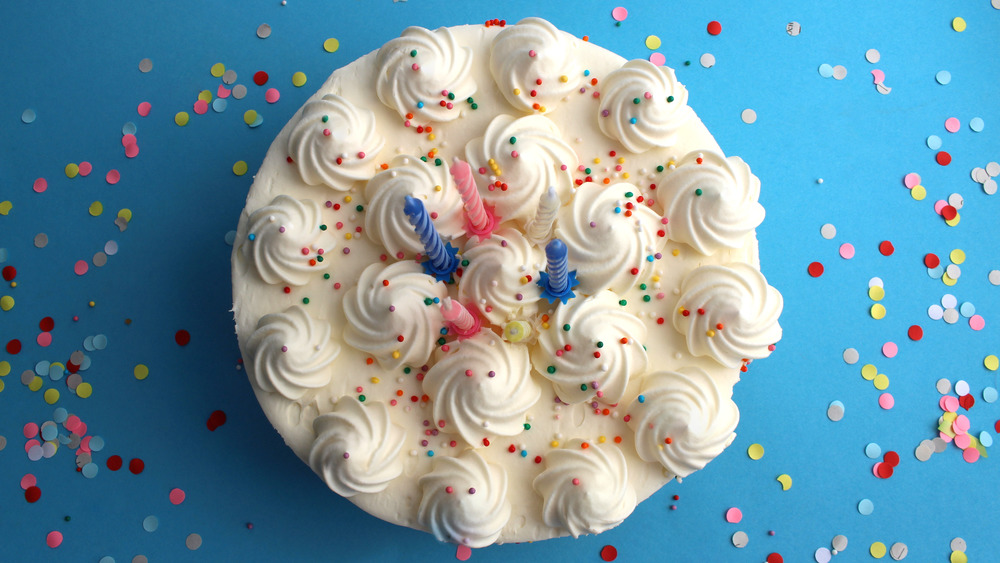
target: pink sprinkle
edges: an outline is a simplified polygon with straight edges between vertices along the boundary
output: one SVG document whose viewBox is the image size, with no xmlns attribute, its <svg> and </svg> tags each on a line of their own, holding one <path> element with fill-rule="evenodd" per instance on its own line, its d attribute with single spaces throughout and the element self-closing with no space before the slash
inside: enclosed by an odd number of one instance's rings
<svg viewBox="0 0 1000 563">
<path fill-rule="evenodd" d="M 537 54 L 535 50 L 529 50 L 529 57 L 535 57 Z"/>
<path fill-rule="evenodd" d="M 466 369 L 465 374 L 468 377 L 472 377 L 473 375 L 473 374 L 472 370 L 467 370 Z"/>
<path fill-rule="evenodd" d="M 137 108 L 137 112 L 140 116 L 144 117 L 148 116 L 151 110 L 151 104 L 148 102 L 141 102 Z"/>
<path fill-rule="evenodd" d="M 324 129 L 323 132 L 324 136 L 329 136 L 331 135 L 331 131 L 328 129 Z"/>
<path fill-rule="evenodd" d="M 517 158 L 519 155 L 520 154 L 516 151 L 512 151 L 511 153 L 511 157 L 513 158 Z"/>
<path fill-rule="evenodd" d="M 357 153 L 357 157 L 360 159 L 364 159 L 366 155 L 366 153 L 362 151 Z"/>
<path fill-rule="evenodd" d="M 185 491 L 179 488 L 175 488 L 170 491 L 169 495 L 169 499 L 172 504 L 177 505 L 181 504 L 185 499 L 186 496 Z"/>
<path fill-rule="evenodd" d="M 445 490 L 446 490 L 446 493 L 451 494 L 452 494 L 454 490 L 452 486 L 447 486 Z"/>
<path fill-rule="evenodd" d="M 742 519 L 742 514 L 741 510 L 735 507 L 731 507 L 733 508 L 728 509 L 725 516 L 728 523 L 739 523 Z"/>
<path fill-rule="evenodd" d="M 280 92 L 275 88 L 269 88 L 265 93 L 265 100 L 269 103 L 274 103 L 278 101 L 280 97 Z"/>
<path fill-rule="evenodd" d="M 580 485 L 580 479 L 578 478 L 573 478 L 572 481 L 573 485 L 578 486 Z"/>
<path fill-rule="evenodd" d="M 894 358 L 898 352 L 898 348 L 896 344 L 892 342 L 887 342 L 882 346 L 882 354 L 888 358 Z"/>
<path fill-rule="evenodd" d="M 106 182 L 111 185 L 117 184 L 120 180 L 120 172 L 115 169 L 111 169 L 106 175 Z"/>
<path fill-rule="evenodd" d="M 885 410 L 889 410 L 893 408 L 894 404 L 894 396 L 887 392 L 880 395 L 878 401 L 880 407 Z"/>
<path fill-rule="evenodd" d="M 55 548 L 62 544 L 63 539 L 63 535 L 58 531 L 52 531 L 47 534 L 46 539 L 46 544 L 51 548 Z"/>
<path fill-rule="evenodd" d="M 79 169 L 79 175 L 85 177 L 91 173 L 93 168 L 92 164 L 86 161 L 83 161 L 78 165 Z"/>
<path fill-rule="evenodd" d="M 853 245 L 849 243 L 845 243 L 840 246 L 839 252 L 841 257 L 845 259 L 852 259 L 855 255 L 855 249 Z"/>
<path fill-rule="evenodd" d="M 471 558 L 472 551 L 470 547 L 466 545 L 458 545 L 456 549 L 456 559 L 460 561 L 466 561 Z"/>
<path fill-rule="evenodd" d="M 37 344 L 42 347 L 48 347 L 52 342 L 52 336 L 50 332 L 41 332 L 36 339 Z"/>
<path fill-rule="evenodd" d="M 644 98 L 647 99 L 647 100 L 652 98 L 652 94 L 648 91 L 644 93 Z"/>
<path fill-rule="evenodd" d="M 420 67 L 419 66 L 418 64 L 414 63 L 411 67 L 413 71 L 418 71 Z"/>
<path fill-rule="evenodd" d="M 43 178 L 37 178 L 33 184 L 33 190 L 37 193 L 43 193 L 47 188 L 47 180 Z"/>
<path fill-rule="evenodd" d="M 196 114 L 201 115 L 206 113 L 208 109 L 208 105 L 206 101 L 199 99 L 193 104 L 193 109 Z"/>
<path fill-rule="evenodd" d="M 78 260 L 74 266 L 74 273 L 79 276 L 86 274 L 89 268 L 88 263 L 84 260 Z"/>
</svg>

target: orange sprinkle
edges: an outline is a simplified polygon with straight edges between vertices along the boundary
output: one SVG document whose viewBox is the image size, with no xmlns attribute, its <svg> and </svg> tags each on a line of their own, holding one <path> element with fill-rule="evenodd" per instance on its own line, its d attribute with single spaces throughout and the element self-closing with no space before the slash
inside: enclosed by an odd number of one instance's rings
<svg viewBox="0 0 1000 563">
<path fill-rule="evenodd" d="M 620 436 L 615 436 L 614 441 L 616 443 L 621 443 L 622 441 L 622 437 Z"/>
<path fill-rule="evenodd" d="M 589 448 L 589 443 L 585 442 L 584 441 L 581 445 L 582 450 L 583 449 L 585 449 Z"/>
<path fill-rule="evenodd" d="M 374 361 L 374 359 L 370 357 L 366 359 L 366 364 L 368 365 L 372 365 Z"/>
<path fill-rule="evenodd" d="M 589 36 L 585 35 L 582 38 L 583 41 L 588 42 L 589 40 Z"/>
<path fill-rule="evenodd" d="M 382 163 L 379 167 L 383 170 L 387 170 L 389 167 L 390 166 L 386 163 Z"/>
<path fill-rule="evenodd" d="M 670 444 L 672 444 L 672 438 L 670 437 L 666 437 L 668 438 L 665 438 L 664 442 L 669 445 Z"/>
<path fill-rule="evenodd" d="M 387 279 L 383 279 L 382 282 L 382 284 L 384 287 L 389 285 L 389 281 Z"/>
<path fill-rule="evenodd" d="M 620 342 L 623 344 L 628 344 L 629 341 L 627 337 L 624 337 L 620 339 Z"/>
<path fill-rule="evenodd" d="M 396 392 L 396 396 L 401 397 L 405 394 L 404 393 L 403 390 L 399 389 Z"/>
</svg>

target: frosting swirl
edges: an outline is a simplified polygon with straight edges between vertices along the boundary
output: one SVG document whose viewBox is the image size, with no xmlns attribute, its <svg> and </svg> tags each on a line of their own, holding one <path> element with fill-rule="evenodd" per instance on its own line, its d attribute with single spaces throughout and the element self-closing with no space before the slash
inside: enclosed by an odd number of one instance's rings
<svg viewBox="0 0 1000 563">
<path fill-rule="evenodd" d="M 379 49 L 376 61 L 377 72 L 376 93 L 381 101 L 405 119 L 408 113 L 426 120 L 441 122 L 450 121 L 460 116 L 454 101 L 464 103 L 476 90 L 476 84 L 469 71 L 472 60 L 471 48 L 458 46 L 450 30 L 444 26 L 434 31 L 413 25 L 404 30 L 401 36 L 388 42 Z"/>
<path fill-rule="evenodd" d="M 648 374 L 643 380 L 640 403 L 638 397 L 629 407 L 629 425 L 635 432 L 635 446 L 641 459 L 648 462 L 658 461 L 669 473 L 682 478 L 703 467 L 722 452 L 734 439 L 739 417 L 737 405 L 731 400 L 731 388 L 723 389 L 706 372 L 696 367 L 684 367 L 675 372 L 663 371 Z"/>
<path fill-rule="evenodd" d="M 687 121 L 695 115 L 687 103 L 688 94 L 685 87 L 675 79 L 673 68 L 657 66 L 647 60 L 637 59 L 629 61 L 606 76 L 602 82 L 598 122 L 601 129 L 607 136 L 617 140 L 629 151 L 640 153 L 655 147 L 670 147 Z"/>
<path fill-rule="evenodd" d="M 344 297 L 343 304 L 347 323 L 343 339 L 351 346 L 374 357 L 383 369 L 393 370 L 405 365 L 422 365 L 430 356 L 443 323 L 439 307 L 430 300 L 441 300 L 448 294 L 444 284 L 425 274 L 419 264 L 409 261 L 386 265 L 374 262 L 361 273 L 357 286 L 351 288 Z"/>
<path fill-rule="evenodd" d="M 406 434 L 403 428 L 391 422 L 388 409 L 384 403 L 378 401 L 363 403 L 350 396 L 343 396 L 335 403 L 331 412 L 318 416 L 313 422 L 313 428 L 316 434 L 309 453 L 309 464 L 316 473 L 321 476 L 330 488 L 339 495 L 349 497 L 362 493 L 377 493 L 383 491 L 391 481 L 402 473 L 403 463 L 400 453 Z"/>
<path fill-rule="evenodd" d="M 507 487 L 507 475 L 502 467 L 489 464 L 474 450 L 469 450 L 458 457 L 437 457 L 433 470 L 419 479 L 422 495 L 417 520 L 436 536 L 437 540 L 459 543 L 474 548 L 484 547 L 496 541 L 510 517 L 512 507 L 506 497 Z"/>
<path fill-rule="evenodd" d="M 766 357 L 770 354 L 770 346 L 780 340 L 782 332 L 778 320 L 783 304 L 781 294 L 767 283 L 760 271 L 745 263 L 732 263 L 728 265 L 704 265 L 690 272 L 682 282 L 681 293 L 673 319 L 674 328 L 686 337 L 687 346 L 691 354 L 697 356 L 710 356 L 721 364 L 730 367 L 740 367 L 744 361 Z"/>
<path fill-rule="evenodd" d="M 537 402 L 542 390 L 531 376 L 528 354 L 524 347 L 508 344 L 492 331 L 484 330 L 475 336 L 452 344 L 451 351 L 425 373 L 423 388 L 433 400 L 434 420 L 445 421 L 444 431 L 457 431 L 468 444 L 479 444 L 486 435 L 514 436 L 524 431 L 525 412 Z"/>
<path fill-rule="evenodd" d="M 325 269 L 332 261 L 320 261 L 317 257 L 331 251 L 336 247 L 335 238 L 320 228 L 322 224 L 320 206 L 312 200 L 299 200 L 286 195 L 277 195 L 270 204 L 255 211 L 250 215 L 248 223 L 248 240 L 241 245 L 243 256 L 249 261 L 265 283 L 272 284 L 283 283 L 298 286 L 306 284 L 312 275 Z"/>
<path fill-rule="evenodd" d="M 549 328 L 541 330 L 531 356 L 533 366 L 538 373 L 550 380 L 560 400 L 569 404 L 582 402 L 596 395 L 601 402 L 614 405 L 622 398 L 630 377 L 643 372 L 647 364 L 647 356 L 643 345 L 646 335 L 646 328 L 643 322 L 620 305 L 617 295 L 610 291 L 605 290 L 585 298 L 577 297 L 557 306 L 549 322 Z"/>
<path fill-rule="evenodd" d="M 634 201 L 635 196 L 640 195 L 639 189 L 630 183 L 620 183 L 607 186 L 591 182 L 579 186 L 570 205 L 562 207 L 559 212 L 555 233 L 568 247 L 569 268 L 576 270 L 580 284 L 576 291 L 589 294 L 608 288 L 622 294 L 637 284 L 651 268 L 657 252 L 665 243 L 665 238 L 657 235 L 662 228 L 660 216 L 646 205 Z"/>
<path fill-rule="evenodd" d="M 435 166 L 413 156 L 400 155 L 393 158 L 388 169 L 380 172 L 367 182 L 364 193 L 368 202 L 365 218 L 365 228 L 373 240 L 381 243 L 392 256 L 400 259 L 424 252 L 423 246 L 413 227 L 403 211 L 406 195 L 420 199 L 431 216 L 436 230 L 446 239 L 464 235 L 464 218 L 461 197 L 454 187 L 446 164 Z"/>
<path fill-rule="evenodd" d="M 375 116 L 370 110 L 359 108 L 344 98 L 333 94 L 327 94 L 320 99 L 308 102 L 303 107 L 298 121 L 291 132 L 288 144 L 288 153 L 295 163 L 304 182 L 310 185 L 324 184 L 331 188 L 341 191 L 348 190 L 353 182 L 370 178 L 374 170 L 374 156 L 383 148 L 384 140 L 375 127 Z"/>
<path fill-rule="evenodd" d="M 526 239 L 520 232 L 513 229 L 502 229 L 490 237 L 464 250 L 463 257 L 468 263 L 464 270 L 458 290 L 459 301 L 474 302 L 481 313 L 493 324 L 498 326 L 517 317 L 530 317 L 536 313 L 541 289 L 533 280 L 522 283 L 525 276 L 536 276 L 537 267 L 543 260 L 543 253 Z"/>
<path fill-rule="evenodd" d="M 262 391 L 279 393 L 290 400 L 297 400 L 310 390 L 325 386 L 331 380 L 332 370 L 327 368 L 340 352 L 340 345 L 331 339 L 331 327 L 327 322 L 314 320 L 300 305 L 293 305 L 281 313 L 267 314 L 260 318 L 256 329 L 247 342 L 246 350 L 253 366 L 251 381 Z"/>
<path fill-rule="evenodd" d="M 566 448 L 552 451 L 545 456 L 546 469 L 533 480 L 533 487 L 543 498 L 543 520 L 549 527 L 565 529 L 575 538 L 583 534 L 597 534 L 617 526 L 633 511 L 637 503 L 636 492 L 629 482 L 625 457 L 619 447 L 611 444 L 588 444 L 589 448 L 583 449 L 577 441 Z"/>
<path fill-rule="evenodd" d="M 501 114 L 491 121 L 483 137 L 470 141 L 466 146 L 467 160 L 473 168 L 488 176 L 489 182 L 480 182 L 480 194 L 486 203 L 494 206 L 496 214 L 505 221 L 514 220 L 523 224 L 534 218 L 542 194 L 551 186 L 555 187 L 562 203 L 571 197 L 572 181 L 570 170 L 576 166 L 577 156 L 571 147 L 564 142 L 555 123 L 540 114 L 518 118 Z M 508 186 L 495 186 L 497 181 Z"/>
<path fill-rule="evenodd" d="M 656 180 L 657 200 L 669 222 L 669 239 L 687 243 L 706 256 L 722 248 L 739 248 L 745 243 L 747 236 L 763 221 L 765 214 L 764 208 L 757 201 L 760 189 L 760 181 L 741 158 L 735 156 L 727 158 L 715 151 L 696 151 L 686 155 L 673 167 L 667 169 Z"/>
<path fill-rule="evenodd" d="M 576 48 L 570 37 L 545 20 L 532 17 L 523 19 L 514 26 L 507 27 L 497 35 L 492 44 L 490 55 L 490 70 L 502 94 L 512 106 L 523 112 L 547 112 L 555 109 L 558 102 L 579 88 L 582 73 L 578 57 L 574 52 Z"/>
</svg>

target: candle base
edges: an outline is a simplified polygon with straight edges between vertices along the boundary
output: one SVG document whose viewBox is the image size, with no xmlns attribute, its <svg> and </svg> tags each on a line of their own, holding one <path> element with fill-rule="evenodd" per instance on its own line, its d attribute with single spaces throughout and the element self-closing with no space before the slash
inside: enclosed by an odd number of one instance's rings
<svg viewBox="0 0 1000 563">
<path fill-rule="evenodd" d="M 486 216 L 486 221 L 484 225 L 477 228 L 467 216 L 464 229 L 469 238 L 476 237 L 479 242 L 490 237 L 498 225 L 502 222 L 502 218 L 496 215 L 493 206 L 484 205 L 484 209 Z"/>
<path fill-rule="evenodd" d="M 473 325 L 465 329 L 460 329 L 454 322 L 446 322 L 450 334 L 456 335 L 458 340 L 462 340 L 477 335 L 481 330 L 482 322 L 479 316 L 473 313 Z"/>
<path fill-rule="evenodd" d="M 568 271 L 566 289 L 561 292 L 554 292 L 549 283 L 549 276 L 547 272 L 540 272 L 537 283 L 542 289 L 540 297 L 546 299 L 551 304 L 559 301 L 564 304 L 571 298 L 575 297 L 575 293 L 571 290 L 579 284 L 576 278 L 576 270 Z"/>
<path fill-rule="evenodd" d="M 436 267 L 432 261 L 427 259 L 422 263 L 425 273 L 443 282 L 448 283 L 452 282 L 452 275 L 458 267 L 460 261 L 457 257 L 458 248 L 454 247 L 450 242 L 444 244 L 444 248 L 447 255 L 446 265 L 440 268 Z"/>
</svg>

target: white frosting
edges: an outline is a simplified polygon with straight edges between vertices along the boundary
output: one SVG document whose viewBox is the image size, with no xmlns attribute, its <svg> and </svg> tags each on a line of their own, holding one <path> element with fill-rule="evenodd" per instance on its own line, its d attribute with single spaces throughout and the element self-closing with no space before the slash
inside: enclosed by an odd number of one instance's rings
<svg viewBox="0 0 1000 563">
<path fill-rule="evenodd" d="M 343 337 L 347 344 L 373 357 L 384 369 L 393 370 L 404 365 L 420 366 L 429 358 L 443 322 L 438 305 L 427 300 L 442 299 L 448 294 L 444 284 L 425 274 L 419 265 L 411 261 L 387 265 L 375 262 L 362 272 L 357 286 L 351 288 L 344 297 L 344 309 L 347 321 Z"/>
<path fill-rule="evenodd" d="M 517 25 L 506 28 L 497 35 L 492 44 L 489 63 L 491 72 L 501 93 L 511 105 L 523 112 L 547 112 L 556 109 L 560 101 L 578 88 L 582 78 L 582 67 L 571 37 L 557 29 L 546 20 L 532 17 L 519 21 Z"/>
<path fill-rule="evenodd" d="M 540 397 L 541 389 L 531 376 L 528 352 L 524 347 L 508 344 L 491 331 L 483 330 L 477 335 L 459 342 L 427 372 L 423 381 L 423 388 L 433 402 L 434 419 L 447 432 L 458 432 L 467 443 L 474 446 L 480 445 L 485 436 L 514 436 L 524 431 L 525 413 Z"/>
<path fill-rule="evenodd" d="M 459 300 L 465 303 L 473 303 L 488 321 L 498 326 L 512 319 L 532 317 L 537 311 L 541 290 L 537 283 L 537 265 L 544 262 L 544 252 L 529 242 L 520 232 L 513 229 L 503 229 L 484 241 L 467 247 L 463 254 L 468 263 L 464 270 L 458 289 Z M 498 269 L 497 264 L 504 264 L 503 268 Z"/>
<path fill-rule="evenodd" d="M 252 377 L 258 388 L 267 392 L 276 392 L 291 400 L 297 400 L 311 390 L 325 386 L 330 381 L 332 373 L 329 366 L 339 353 L 341 348 L 339 344 L 331 340 L 331 328 L 327 322 L 314 320 L 302 306 L 294 305 L 283 312 L 268 314 L 260 318 L 256 329 L 248 340 L 246 347 L 247 356 L 253 366 Z"/>
<path fill-rule="evenodd" d="M 672 316 L 675 329 L 685 336 L 688 349 L 695 356 L 710 356 L 721 364 L 730 367 L 740 367 L 745 361 L 765 357 L 770 354 L 770 346 L 780 340 L 782 332 L 778 320 L 783 304 L 781 294 L 769 285 L 758 270 L 744 263 L 734 263 L 727 265 L 706 265 L 693 270 L 683 281 L 677 308 Z"/>
<path fill-rule="evenodd" d="M 569 269 L 577 271 L 578 293 L 590 294 L 609 288 L 618 293 L 623 293 L 634 286 L 647 275 L 666 239 L 657 233 L 663 228 L 660 216 L 646 205 L 636 201 L 641 192 L 637 187 L 628 183 L 620 183 L 607 186 L 596 183 L 585 183 L 576 189 L 572 202 L 560 209 L 554 236 L 567 244 Z"/>
<path fill-rule="evenodd" d="M 300 200 L 284 195 L 278 195 L 268 206 L 258 209 L 249 216 L 248 234 L 239 247 L 243 258 L 247 260 L 263 281 L 268 284 L 305 285 L 314 273 L 321 272 L 331 263 L 324 256 L 336 247 L 335 239 L 321 228 L 320 206 L 312 200 Z"/>
<path fill-rule="evenodd" d="M 443 27 L 433 31 L 418 27 L 408 27 L 399 37 L 388 42 L 378 50 L 376 91 L 379 99 L 405 119 L 408 113 L 424 121 L 444 122 L 453 120 L 460 115 L 460 108 L 466 106 L 466 100 L 476 92 L 476 84 L 469 72 L 472 59 L 470 48 L 458 46 L 450 30 Z"/>
<path fill-rule="evenodd" d="M 397 258 L 410 257 L 425 251 L 416 233 L 403 211 L 406 196 L 411 196 L 421 200 L 431 217 L 435 227 L 443 237 L 452 238 L 464 234 L 464 220 L 461 197 L 454 186 L 446 164 L 431 164 L 412 156 L 401 155 L 393 158 L 388 169 L 380 172 L 367 182 L 364 193 L 368 203 L 365 213 L 365 229 L 374 240 L 382 244 L 389 255 Z"/>
<path fill-rule="evenodd" d="M 576 167 L 577 157 L 572 148 L 564 141 L 556 124 L 545 116 L 534 115 L 518 118 L 502 114 L 495 117 L 486 129 L 484 136 L 470 142 L 466 147 L 466 156 L 469 163 L 480 176 L 477 183 L 482 199 L 488 204 L 494 206 L 496 214 L 505 221 L 517 221 L 522 225 L 535 217 L 541 195 L 551 186 L 556 188 L 562 202 L 569 201 L 572 185 L 571 170 Z M 494 185 L 498 181 L 506 185 L 506 189 Z"/>
<path fill-rule="evenodd" d="M 532 363 L 535 370 L 550 381 L 559 399 L 567 403 L 578 403 L 594 397 L 607 404 L 615 404 L 622 398 L 630 377 L 646 370 L 647 356 L 643 345 L 646 338 L 646 327 L 638 318 L 619 303 L 619 298 L 612 291 L 603 291 L 585 298 L 578 297 L 558 305 L 548 322 L 549 327 L 540 331 L 537 343 L 532 350 Z"/>
<path fill-rule="evenodd" d="M 363 403 L 351 396 L 343 396 L 333 406 L 331 412 L 319 416 L 312 422 L 316 435 L 309 454 L 309 464 L 333 491 L 345 497 L 351 497 L 360 493 L 377 493 L 383 491 L 391 481 L 402 473 L 403 465 L 400 454 L 406 434 L 404 429 L 392 423 L 387 406 L 381 402 L 371 402 Z"/>
<path fill-rule="evenodd" d="M 626 459 L 619 447 L 611 444 L 590 444 L 585 448 L 577 441 L 565 448 L 552 451 L 545 458 L 546 469 L 534 479 L 533 486 L 543 499 L 543 517 L 546 524 L 552 527 L 567 530 L 574 538 L 586 534 L 596 534 L 617 526 L 634 510 L 637 502 L 635 490 L 629 482 Z"/>
<path fill-rule="evenodd" d="M 739 420 L 739 410 L 731 398 L 731 388 L 723 388 L 701 368 L 686 367 L 673 372 L 663 371 L 650 374 L 643 379 L 641 395 L 628 406 L 629 425 L 635 432 L 635 444 L 638 454 L 644 461 L 657 462 L 673 475 L 682 478 L 703 467 L 723 451 L 735 438 L 734 432 Z"/>
<path fill-rule="evenodd" d="M 418 480 L 422 493 L 418 515 L 419 522 L 440 540 L 464 544 L 474 548 L 484 547 L 495 542 L 511 515 L 511 505 L 507 499 L 507 474 L 503 468 L 486 462 L 474 449 L 456 457 L 442 457 L 435 460 L 434 469 Z"/>
<path fill-rule="evenodd" d="M 310 185 L 324 184 L 329 187 L 341 191 L 349 189 L 354 181 L 370 178 L 374 172 L 373 156 L 380 151 L 385 139 L 377 132 L 373 113 L 369 110 L 359 108 L 344 98 L 330 94 L 306 103 L 302 110 L 289 138 L 288 153 L 296 165 L 304 182 Z"/>
<path fill-rule="evenodd" d="M 748 165 L 738 156 L 726 158 L 717 152 L 705 150 L 689 153 L 678 161 L 675 167 L 668 167 L 656 180 L 656 200 L 669 222 L 668 235 L 670 239 L 688 244 L 703 254 L 711 254 L 722 248 L 740 248 L 745 244 L 747 237 L 764 220 L 764 208 L 757 202 L 760 189 L 760 180 L 751 173 Z"/>
<path fill-rule="evenodd" d="M 644 152 L 654 147 L 672 147 L 686 122 L 695 115 L 687 103 L 687 90 L 675 77 L 673 68 L 657 66 L 647 60 L 637 59 L 628 62 L 620 68 L 607 75 L 600 83 L 600 102 L 598 124 L 606 135 L 621 142 L 626 149 L 633 152 Z"/>
</svg>

